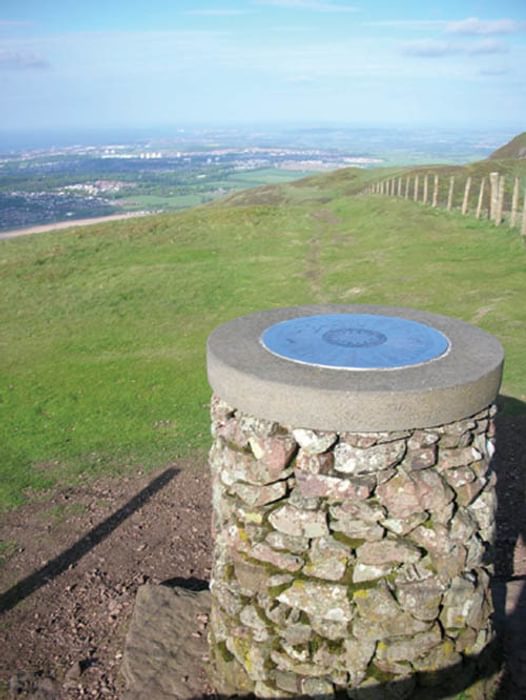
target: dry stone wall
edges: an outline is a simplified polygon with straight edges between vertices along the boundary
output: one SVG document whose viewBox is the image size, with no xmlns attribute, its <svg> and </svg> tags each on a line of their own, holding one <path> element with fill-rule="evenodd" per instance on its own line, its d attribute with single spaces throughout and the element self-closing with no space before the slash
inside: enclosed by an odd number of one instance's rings
<svg viewBox="0 0 526 700">
<path fill-rule="evenodd" d="M 495 477 L 489 466 L 494 447 L 493 405 L 471 417 L 436 427 L 395 432 L 359 433 L 323 432 L 282 425 L 245 414 L 215 396 L 212 402 L 212 430 L 214 441 L 209 457 L 213 478 L 213 532 L 215 540 L 210 638 L 216 685 L 221 692 L 254 692 L 257 697 L 329 697 L 340 692 L 352 698 L 431 697 L 437 686 L 459 686 L 467 698 L 492 698 L 492 679 L 479 679 L 482 654 L 492 640 L 490 581 L 496 505 Z"/>
</svg>

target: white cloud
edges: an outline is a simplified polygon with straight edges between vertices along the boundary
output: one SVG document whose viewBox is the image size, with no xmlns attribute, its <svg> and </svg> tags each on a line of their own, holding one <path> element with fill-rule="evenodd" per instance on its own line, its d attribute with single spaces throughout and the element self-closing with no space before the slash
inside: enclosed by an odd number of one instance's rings
<svg viewBox="0 0 526 700">
<path fill-rule="evenodd" d="M 38 70 L 50 68 L 50 63 L 39 55 L 29 51 L 0 50 L 0 70 L 27 70 L 38 69 Z"/>
<path fill-rule="evenodd" d="M 407 42 L 402 45 L 402 53 L 408 55 L 426 58 L 439 58 L 448 56 L 461 54 L 472 55 L 483 55 L 502 54 L 508 52 L 508 47 L 501 42 L 493 39 L 488 39 L 471 42 L 458 42 L 428 39 Z"/>
<path fill-rule="evenodd" d="M 463 20 L 447 22 L 446 31 L 449 33 L 472 35 L 510 34 L 526 30 L 526 23 L 510 19 L 490 20 L 482 20 L 475 17 L 471 17 Z"/>
<path fill-rule="evenodd" d="M 496 34 L 511 34 L 526 31 L 526 22 L 517 21 L 512 19 L 488 20 L 483 20 L 472 17 L 457 21 L 437 20 L 384 20 L 364 22 L 363 26 L 389 27 L 402 30 L 416 30 L 420 31 L 437 30 L 450 34 L 460 34 L 474 36 L 486 36 Z"/>
<path fill-rule="evenodd" d="M 467 45 L 466 49 L 468 53 L 477 55 L 478 54 L 500 54 L 508 52 L 508 47 L 501 42 L 493 39 L 486 39 Z"/>
<path fill-rule="evenodd" d="M 407 55 L 430 58 L 441 57 L 459 53 L 459 47 L 451 42 L 429 39 L 424 39 L 422 40 L 416 40 L 402 44 L 402 52 Z"/>
<path fill-rule="evenodd" d="M 290 9 L 307 10 L 321 12 L 341 13 L 356 12 L 357 8 L 354 6 L 336 3 L 331 0 L 256 0 L 256 4 L 273 6 Z"/>
</svg>

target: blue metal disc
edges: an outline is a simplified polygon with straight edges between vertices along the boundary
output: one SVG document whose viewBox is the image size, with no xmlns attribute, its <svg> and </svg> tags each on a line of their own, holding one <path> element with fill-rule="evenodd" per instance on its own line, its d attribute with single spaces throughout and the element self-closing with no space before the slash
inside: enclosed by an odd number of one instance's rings
<svg viewBox="0 0 526 700">
<path fill-rule="evenodd" d="M 314 366 L 343 369 L 375 370 L 402 368 L 425 363 L 438 358 L 448 352 L 451 343 L 444 334 L 430 326 L 403 318 L 370 314 L 349 314 L 344 313 L 298 317 L 276 323 L 265 330 L 260 339 L 261 343 L 269 352 L 288 360 Z"/>
</svg>

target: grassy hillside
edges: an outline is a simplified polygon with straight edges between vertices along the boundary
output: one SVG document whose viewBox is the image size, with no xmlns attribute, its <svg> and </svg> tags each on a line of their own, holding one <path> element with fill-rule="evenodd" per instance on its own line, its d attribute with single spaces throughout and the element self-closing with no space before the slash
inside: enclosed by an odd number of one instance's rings
<svg viewBox="0 0 526 700">
<path fill-rule="evenodd" d="M 492 153 L 489 157 L 491 159 L 526 159 L 526 132 L 523 132 L 515 137 L 509 142 Z"/>
<path fill-rule="evenodd" d="M 526 286 L 524 245 L 515 231 L 401 200 L 353 195 L 379 173 L 350 169 L 277 187 L 266 187 L 234 195 L 222 203 L 172 215 L 164 215 L 0 242 L 0 313 L 2 317 L 0 373 L 0 508 L 19 503 L 27 488 L 37 488 L 87 475 L 158 465 L 209 446 L 208 402 L 210 393 L 205 374 L 205 344 L 208 333 L 219 323 L 245 313 L 268 307 L 320 302 L 407 305 L 455 316 L 476 324 L 497 335 L 508 351 L 503 393 L 526 401 L 526 371 L 523 360 Z"/>
</svg>

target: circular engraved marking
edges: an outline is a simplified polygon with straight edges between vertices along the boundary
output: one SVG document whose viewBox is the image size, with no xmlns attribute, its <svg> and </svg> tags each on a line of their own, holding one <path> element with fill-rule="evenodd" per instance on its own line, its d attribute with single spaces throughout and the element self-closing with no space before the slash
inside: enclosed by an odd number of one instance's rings
<svg viewBox="0 0 526 700">
<path fill-rule="evenodd" d="M 404 368 L 427 363 L 446 354 L 450 347 L 449 340 L 443 333 L 428 325 L 399 317 L 370 314 L 337 314 L 332 314 L 298 317 L 279 322 L 266 329 L 260 337 L 260 342 L 266 350 L 279 357 L 298 363 L 327 368 L 363 370 L 384 370 Z"/>
<path fill-rule="evenodd" d="M 331 330 L 323 334 L 322 339 L 332 345 L 336 345 L 344 347 L 360 348 L 377 346 L 386 342 L 388 338 L 383 333 L 362 328 L 357 328 L 350 327 L 346 328 Z"/>
</svg>

